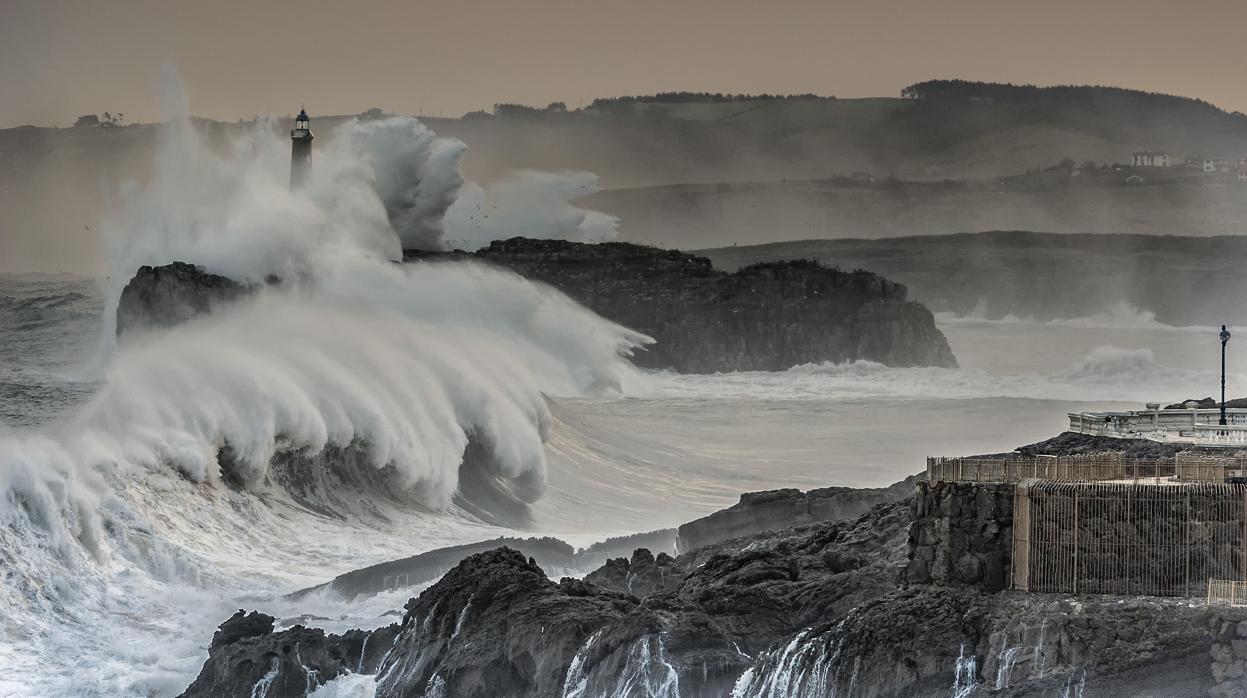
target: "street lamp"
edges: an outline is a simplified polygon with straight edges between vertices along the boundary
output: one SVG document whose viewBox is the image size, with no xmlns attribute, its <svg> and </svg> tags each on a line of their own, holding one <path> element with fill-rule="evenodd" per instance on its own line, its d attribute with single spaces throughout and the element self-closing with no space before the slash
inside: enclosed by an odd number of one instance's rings
<svg viewBox="0 0 1247 698">
<path fill-rule="evenodd" d="M 1225 382 L 1225 353 L 1226 345 L 1232 336 L 1223 324 L 1219 335 L 1221 343 L 1221 393 L 1220 416 L 1220 425 L 1226 425 Z"/>
</svg>

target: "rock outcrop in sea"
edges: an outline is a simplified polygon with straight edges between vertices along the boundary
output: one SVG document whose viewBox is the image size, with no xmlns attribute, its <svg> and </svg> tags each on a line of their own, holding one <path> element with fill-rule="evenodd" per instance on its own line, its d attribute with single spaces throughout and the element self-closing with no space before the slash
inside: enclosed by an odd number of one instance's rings
<svg viewBox="0 0 1247 698">
<path fill-rule="evenodd" d="M 219 305 L 233 301 L 249 293 L 250 287 L 218 274 L 209 273 L 197 266 L 181 262 L 175 262 L 161 266 L 142 266 L 124 288 L 119 300 L 116 317 L 116 329 L 118 336 L 128 330 L 165 327 L 181 323 L 196 315 L 208 312 Z"/>
<path fill-rule="evenodd" d="M 526 277 L 548 283 L 604 317 L 656 338 L 657 344 L 634 358 L 640 365 L 692 373 L 784 369 L 806 363 L 870 360 L 892 366 L 956 366 L 956 359 L 928 309 L 907 298 L 907 288 L 869 271 L 843 272 L 806 259 L 757 264 L 730 273 L 714 269 L 708 258 L 630 243 L 591 243 L 515 238 L 495 242 L 471 255 L 475 258 L 504 266 Z"/>
<path fill-rule="evenodd" d="M 408 262 L 471 260 L 504 267 L 530 279 L 552 285 L 601 316 L 655 338 L 658 343 L 632 357 L 637 365 L 694 373 L 725 371 L 780 370 L 807 363 L 867 360 L 893 366 L 957 366 L 955 358 L 929 309 L 907 298 L 906 288 L 868 271 L 845 272 L 805 260 L 760 264 L 731 273 L 715 270 L 705 257 L 627 243 L 590 243 L 512 238 L 471 253 L 407 252 Z M 117 313 L 118 333 L 145 326 L 167 326 L 251 292 L 256 289 L 181 262 L 159 267 L 142 267 L 123 291 Z"/>
</svg>

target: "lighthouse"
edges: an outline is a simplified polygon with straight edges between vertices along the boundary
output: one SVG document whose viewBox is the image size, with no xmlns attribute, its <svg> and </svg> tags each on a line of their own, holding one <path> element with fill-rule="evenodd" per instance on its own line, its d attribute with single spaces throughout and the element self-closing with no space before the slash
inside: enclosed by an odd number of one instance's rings
<svg viewBox="0 0 1247 698">
<path fill-rule="evenodd" d="M 299 188 L 304 184 L 310 170 L 312 156 L 311 143 L 314 137 L 309 126 L 309 119 L 305 111 L 302 107 L 295 121 L 295 126 L 290 133 L 292 144 L 292 152 L 290 178 L 290 186 L 292 190 Z"/>
</svg>

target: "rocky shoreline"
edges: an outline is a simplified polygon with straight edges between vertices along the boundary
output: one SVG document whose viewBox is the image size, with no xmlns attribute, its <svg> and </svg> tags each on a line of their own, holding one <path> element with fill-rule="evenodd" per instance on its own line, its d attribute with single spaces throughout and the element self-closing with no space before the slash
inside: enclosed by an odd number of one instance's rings
<svg viewBox="0 0 1247 698">
<path fill-rule="evenodd" d="M 378 696 L 514 698 L 616 696 L 715 697 L 918 696 L 1247 696 L 1247 609 L 1212 606 L 1177 598 L 1061 595 L 1011 591 L 1009 587 L 1012 486 L 969 483 L 928 483 L 916 476 L 886 489 L 779 491 L 743 495 L 740 504 L 681 527 L 679 555 L 639 548 L 574 578 L 550 579 L 547 567 L 501 540 L 467 556 L 405 605 L 401 623 L 337 636 L 299 626 L 275 632 L 271 617 L 240 611 L 214 637 L 204 668 L 185 696 L 232 695 L 296 696 L 345 673 L 374 674 Z M 1062 435 L 1046 448 L 1087 446 Z"/>
<path fill-rule="evenodd" d="M 714 269 L 708 259 L 675 251 L 624 243 L 590 243 L 512 238 L 474 252 L 406 252 L 408 264 L 471 260 L 500 267 L 554 287 L 605 318 L 653 337 L 657 343 L 631 357 L 639 366 L 691 373 L 788 369 L 799 364 L 867 360 L 894 366 L 957 367 L 956 359 L 929 309 L 907 298 L 907 288 L 867 271 L 845 272 L 805 260 L 760 264 L 730 273 Z M 141 267 L 122 292 L 117 313 L 117 333 L 172 325 L 259 289 L 187 264 L 178 262 L 158 267 Z"/>
</svg>

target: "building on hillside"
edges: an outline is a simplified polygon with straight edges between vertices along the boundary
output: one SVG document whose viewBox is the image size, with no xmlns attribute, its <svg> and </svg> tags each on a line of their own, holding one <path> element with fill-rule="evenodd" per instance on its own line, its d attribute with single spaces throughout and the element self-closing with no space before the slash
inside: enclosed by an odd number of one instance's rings
<svg viewBox="0 0 1247 698">
<path fill-rule="evenodd" d="M 1202 159 L 1202 171 L 1207 174 L 1217 173 L 1220 172 L 1225 173 L 1231 171 L 1234 161 L 1229 158 L 1223 157 L 1207 157 Z"/>
<path fill-rule="evenodd" d="M 1139 151 L 1132 153 L 1132 166 L 1137 167 L 1169 167 L 1171 163 L 1169 154 L 1162 151 Z"/>
<path fill-rule="evenodd" d="M 1247 166 L 1240 166 L 1237 173 L 1237 180 L 1240 184 L 1247 183 Z"/>
</svg>

